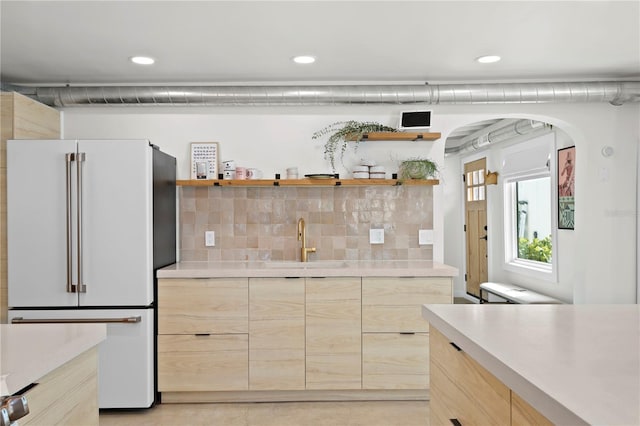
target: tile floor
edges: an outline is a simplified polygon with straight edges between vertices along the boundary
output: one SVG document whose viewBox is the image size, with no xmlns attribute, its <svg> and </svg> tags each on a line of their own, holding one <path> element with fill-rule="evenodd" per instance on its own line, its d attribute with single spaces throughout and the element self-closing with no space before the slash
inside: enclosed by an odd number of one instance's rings
<svg viewBox="0 0 640 426">
<path fill-rule="evenodd" d="M 369 402 L 304 402 L 270 403 L 232 403 L 210 404 L 161 404 L 149 410 L 131 411 L 103 411 L 100 415 L 100 426 L 153 425 L 165 425 L 266 426 L 422 426 L 428 425 L 429 409 L 429 401 L 373 401 Z"/>
</svg>

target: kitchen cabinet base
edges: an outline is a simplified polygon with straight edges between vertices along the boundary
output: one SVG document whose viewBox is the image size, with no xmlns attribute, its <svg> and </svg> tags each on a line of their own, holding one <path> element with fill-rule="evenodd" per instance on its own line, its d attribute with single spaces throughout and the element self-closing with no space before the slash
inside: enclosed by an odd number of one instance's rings
<svg viewBox="0 0 640 426">
<path fill-rule="evenodd" d="M 161 392 L 161 403 L 202 403 L 225 402 L 292 402 L 321 401 L 363 401 L 388 400 L 427 401 L 429 397 L 429 390 L 309 390 L 303 391 L 247 391 L 213 392 Z"/>
<path fill-rule="evenodd" d="M 23 394 L 27 399 L 30 409 L 30 413 L 19 421 L 20 425 L 81 425 L 86 426 L 99 425 L 98 394 L 98 351 L 95 347 L 84 352 L 45 376 L 38 380 L 36 386 Z"/>
</svg>

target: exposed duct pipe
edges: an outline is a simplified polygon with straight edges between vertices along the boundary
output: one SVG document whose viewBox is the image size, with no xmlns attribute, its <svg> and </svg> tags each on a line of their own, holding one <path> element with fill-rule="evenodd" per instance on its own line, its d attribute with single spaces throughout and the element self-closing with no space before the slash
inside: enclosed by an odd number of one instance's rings
<svg viewBox="0 0 640 426">
<path fill-rule="evenodd" d="M 60 107 L 96 105 L 154 105 L 195 106 L 283 106 L 373 104 L 469 104 L 609 102 L 614 105 L 640 101 L 640 81 L 627 82 L 576 82 L 419 85 L 338 85 L 288 86 L 93 86 L 39 87 L 4 85 L 3 90 L 16 91 L 47 105 Z"/>
<path fill-rule="evenodd" d="M 513 138 L 524 135 L 528 135 L 532 137 L 547 133 L 551 131 L 551 125 L 540 121 L 526 119 L 514 120 L 516 121 L 508 120 L 509 123 L 492 131 L 482 131 L 478 134 L 474 134 L 462 139 L 462 143 L 455 147 L 449 148 L 445 148 L 445 155 L 462 153 L 479 149 L 488 145 L 506 141 Z"/>
</svg>

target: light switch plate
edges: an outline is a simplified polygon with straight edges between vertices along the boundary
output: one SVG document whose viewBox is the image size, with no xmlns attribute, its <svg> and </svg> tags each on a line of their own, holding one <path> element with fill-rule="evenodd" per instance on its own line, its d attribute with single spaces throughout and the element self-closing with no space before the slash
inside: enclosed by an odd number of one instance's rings
<svg viewBox="0 0 640 426">
<path fill-rule="evenodd" d="M 430 230 L 423 229 L 419 230 L 419 240 L 418 244 L 421 245 L 432 245 L 434 237 L 433 236 L 433 230 Z"/>
<path fill-rule="evenodd" d="M 215 246 L 215 231 L 206 231 L 205 234 L 205 246 L 210 247 Z"/>
<path fill-rule="evenodd" d="M 370 244 L 383 244 L 384 242 L 384 229 L 370 229 Z"/>
</svg>

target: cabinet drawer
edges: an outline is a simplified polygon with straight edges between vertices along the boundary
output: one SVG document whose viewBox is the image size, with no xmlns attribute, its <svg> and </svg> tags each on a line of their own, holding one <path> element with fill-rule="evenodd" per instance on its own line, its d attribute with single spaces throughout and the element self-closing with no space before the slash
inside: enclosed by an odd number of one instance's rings
<svg viewBox="0 0 640 426">
<path fill-rule="evenodd" d="M 421 304 L 438 303 L 452 303 L 452 278 L 435 277 L 401 278 L 375 277 L 362 277 L 362 324 L 363 332 L 428 332 L 428 323 L 421 317 Z"/>
<path fill-rule="evenodd" d="M 510 389 L 464 352 L 456 350 L 449 342 L 449 340 L 433 327 L 430 331 L 430 405 L 431 424 L 450 424 L 449 419 L 456 419 L 464 425 L 481 425 L 485 424 L 508 425 L 511 421 Z"/>
<path fill-rule="evenodd" d="M 212 335 L 206 336 L 184 335 L 158 335 L 158 391 L 215 391 L 248 390 L 248 335 L 244 334 L 234 335 Z"/>
<path fill-rule="evenodd" d="M 390 333 L 364 333 L 362 337 L 363 351 L 362 355 L 363 389 L 426 389 L 428 385 L 429 361 L 429 338 L 427 333 L 410 334 Z"/>
<path fill-rule="evenodd" d="M 248 278 L 213 278 L 211 279 L 160 279 L 158 283 L 158 334 L 235 333 L 248 333 Z"/>
</svg>

